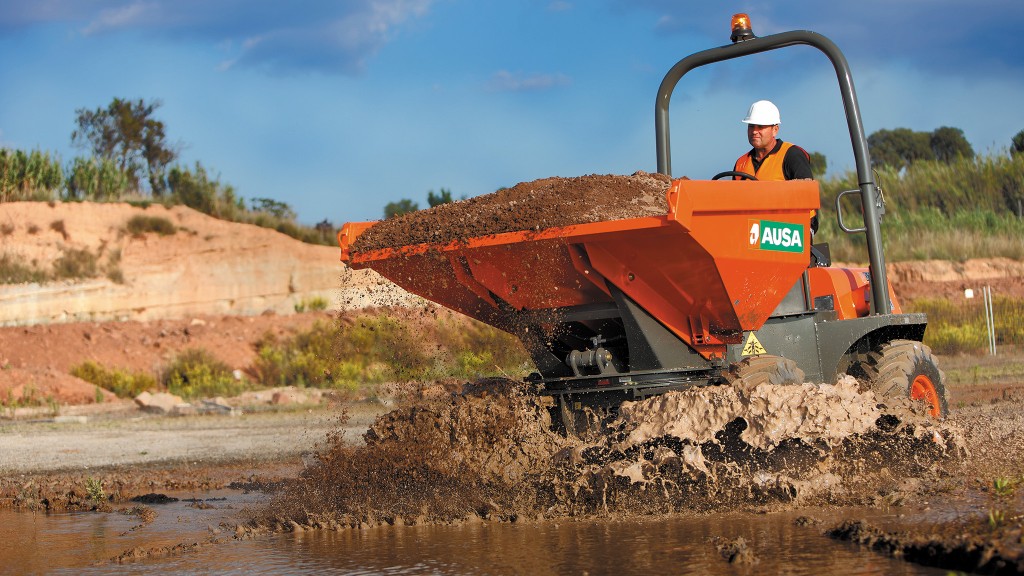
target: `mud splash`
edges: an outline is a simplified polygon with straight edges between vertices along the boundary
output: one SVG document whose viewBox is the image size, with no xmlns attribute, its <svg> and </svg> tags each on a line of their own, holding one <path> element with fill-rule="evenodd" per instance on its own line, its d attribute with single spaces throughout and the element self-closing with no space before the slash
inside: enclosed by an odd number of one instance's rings
<svg viewBox="0 0 1024 576">
<path fill-rule="evenodd" d="M 760 385 L 748 390 L 739 385 L 696 388 L 623 405 L 617 418 L 590 442 L 552 432 L 549 402 L 517 382 L 497 378 L 468 387 L 459 395 L 400 408 L 379 418 L 365 435 L 366 445 L 357 447 L 332 439 L 318 455 L 317 461 L 275 496 L 267 508 L 255 513 L 248 530 L 332 529 L 489 520 L 516 521 L 547 518 L 669 513 L 686 510 L 710 511 L 769 506 L 865 503 L 906 486 L 905 479 L 943 473 L 936 463 L 956 464 L 965 453 L 959 431 L 950 424 L 930 420 L 910 402 L 879 402 L 871 392 L 859 392 L 857 381 L 846 376 L 833 385 Z"/>
</svg>

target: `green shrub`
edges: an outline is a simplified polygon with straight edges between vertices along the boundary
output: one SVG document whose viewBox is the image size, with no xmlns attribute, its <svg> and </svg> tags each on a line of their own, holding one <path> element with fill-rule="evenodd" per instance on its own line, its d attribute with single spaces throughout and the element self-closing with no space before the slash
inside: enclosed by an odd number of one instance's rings
<svg viewBox="0 0 1024 576">
<path fill-rule="evenodd" d="M 980 353 L 988 350 L 989 342 L 983 302 L 980 298 L 955 302 L 943 299 L 920 299 L 907 303 L 904 307 L 907 311 L 924 312 L 928 317 L 928 326 L 923 341 L 939 354 L 968 353 Z M 992 312 L 997 347 L 1005 345 L 1024 346 L 1024 300 L 995 296 L 992 301 Z"/>
<path fill-rule="evenodd" d="M 204 349 L 188 349 L 178 354 L 163 373 L 161 380 L 168 391 L 185 399 L 220 396 L 231 396 L 236 395 L 245 389 L 245 383 L 235 379 L 230 368 Z"/>
<path fill-rule="evenodd" d="M 84 158 L 76 157 L 68 170 L 66 181 L 66 200 L 80 200 L 103 201 L 116 200 L 133 191 L 132 178 L 111 159 Z"/>
<path fill-rule="evenodd" d="M 319 321 L 307 331 L 281 341 L 268 333 L 257 345 L 257 359 L 254 365 L 254 369 L 261 384 L 268 386 L 292 385 L 329 388 L 352 382 L 362 374 L 366 359 L 356 359 L 359 364 L 358 368 L 351 366 L 342 366 L 334 350 L 339 334 L 338 328 Z"/>
<path fill-rule="evenodd" d="M 327 309 L 328 303 L 326 299 L 320 296 L 316 296 L 308 299 L 304 299 L 298 303 L 295 304 L 294 308 L 297 313 L 301 313 L 307 311 L 322 311 Z"/>
<path fill-rule="evenodd" d="M 54 277 L 57 279 L 74 279 L 93 278 L 99 276 L 97 258 L 90 250 L 71 248 L 65 250 L 60 257 L 53 262 Z"/>
<path fill-rule="evenodd" d="M 174 235 L 177 231 L 177 227 L 168 219 L 164 217 L 141 215 L 136 215 L 129 219 L 126 225 L 126 230 L 133 235 L 139 235 L 147 233 L 155 233 L 161 236 Z"/>
<path fill-rule="evenodd" d="M 25 265 L 17 259 L 7 254 L 2 254 L 0 257 L 0 284 L 44 283 L 49 279 L 49 275 L 43 271 L 31 266 Z"/>
<path fill-rule="evenodd" d="M 319 321 L 309 330 L 283 340 L 268 334 L 257 345 L 258 357 L 254 367 L 258 380 L 265 386 L 291 385 L 349 389 L 389 381 L 428 381 L 453 378 L 468 379 L 494 375 L 523 376 L 530 362 L 518 340 L 499 330 L 465 318 L 443 315 L 437 319 L 398 318 L 386 312 L 362 314 L 334 325 Z"/>
<path fill-rule="evenodd" d="M 113 369 L 109 370 L 90 360 L 73 367 L 70 372 L 74 376 L 112 392 L 120 398 L 133 398 L 144 391 L 158 391 L 159 387 L 155 378 L 147 373 L 132 373 L 125 370 Z"/>
<path fill-rule="evenodd" d="M 50 229 L 60 234 L 66 242 L 69 237 L 64 220 L 57 220 L 50 223 Z"/>
</svg>

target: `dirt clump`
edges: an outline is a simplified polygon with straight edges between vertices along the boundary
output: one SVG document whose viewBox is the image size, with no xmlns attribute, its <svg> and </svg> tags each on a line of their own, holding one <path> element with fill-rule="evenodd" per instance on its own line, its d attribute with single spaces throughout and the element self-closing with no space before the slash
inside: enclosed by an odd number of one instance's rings
<svg viewBox="0 0 1024 576">
<path fill-rule="evenodd" d="M 723 559 L 732 564 L 750 565 L 758 563 L 758 559 L 754 554 L 743 537 L 739 537 L 732 539 L 728 539 L 719 537 L 713 539 L 712 542 Z"/>
<path fill-rule="evenodd" d="M 592 175 L 568 178 L 554 177 L 520 183 L 513 187 L 461 201 L 443 204 L 379 222 L 359 236 L 351 248 L 354 253 L 426 243 L 444 244 L 469 238 L 510 232 L 536 230 L 609 220 L 662 215 L 667 213 L 666 193 L 671 181 L 667 176 L 639 171 L 630 176 L 610 175 Z"/>
<path fill-rule="evenodd" d="M 927 566 L 940 567 L 944 569 L 983 574 L 1019 574 L 1024 572 L 1024 552 L 1020 545 L 1021 531 L 997 531 L 966 525 L 962 522 L 930 527 L 912 532 L 886 530 L 860 520 L 851 520 L 826 530 L 825 534 L 834 539 L 852 542 L 884 554 Z M 990 536 L 986 538 L 977 536 L 987 532 Z"/>
</svg>

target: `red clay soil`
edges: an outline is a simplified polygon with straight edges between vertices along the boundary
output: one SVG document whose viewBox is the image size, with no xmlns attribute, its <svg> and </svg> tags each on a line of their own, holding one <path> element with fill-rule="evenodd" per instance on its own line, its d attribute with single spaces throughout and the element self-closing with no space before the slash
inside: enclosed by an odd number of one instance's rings
<svg viewBox="0 0 1024 576">
<path fill-rule="evenodd" d="M 520 183 L 513 187 L 458 202 L 449 203 L 382 221 L 359 236 L 352 247 L 354 253 L 424 243 L 447 243 L 458 240 L 507 232 L 535 230 L 594 222 L 665 214 L 668 208 L 665 195 L 671 181 L 668 176 L 639 171 L 630 176 L 610 175 L 591 175 L 571 178 L 555 177 Z"/>
<path fill-rule="evenodd" d="M 233 369 L 246 370 L 256 358 L 256 343 L 267 334 L 284 337 L 309 328 L 316 322 L 335 322 L 334 316 L 326 311 L 289 315 L 266 314 L 252 317 L 222 316 L 176 320 L 57 324 L 0 328 L 0 400 L 32 397 L 69 405 L 88 404 L 96 401 L 96 387 L 70 375 L 71 368 L 91 360 L 105 368 L 156 374 L 181 351 L 193 348 L 206 350 Z M 108 393 L 103 400 L 114 400 Z"/>
</svg>

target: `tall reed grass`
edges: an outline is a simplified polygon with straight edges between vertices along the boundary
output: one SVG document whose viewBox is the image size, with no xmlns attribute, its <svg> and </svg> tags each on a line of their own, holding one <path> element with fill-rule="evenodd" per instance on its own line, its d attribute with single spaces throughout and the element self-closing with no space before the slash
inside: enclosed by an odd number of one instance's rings
<svg viewBox="0 0 1024 576">
<path fill-rule="evenodd" d="M 312 227 L 295 223 L 296 215 L 287 204 L 267 199 L 256 199 L 247 206 L 245 200 L 229 185 L 210 175 L 198 161 L 193 167 L 176 166 L 170 169 L 168 176 L 169 193 L 161 197 L 152 197 L 138 189 L 133 178 L 112 161 L 90 157 L 77 157 L 64 169 L 56 155 L 36 150 L 29 152 L 0 148 L 0 202 L 29 201 L 57 201 L 128 202 L 146 204 L 157 202 L 167 205 L 183 204 L 216 218 L 269 228 L 307 243 L 334 245 L 336 228 L 326 220 Z"/>
<path fill-rule="evenodd" d="M 884 168 L 877 170 L 877 183 L 882 187 L 885 204 L 882 233 L 888 261 L 932 259 L 947 259 L 961 261 L 972 258 L 1001 257 L 1024 260 L 1024 153 L 1011 156 L 999 155 L 969 159 L 959 158 L 950 162 L 920 161 L 903 170 Z M 858 188 L 853 172 L 821 181 L 822 205 L 819 230 L 814 241 L 829 243 L 834 261 L 863 262 L 867 260 L 864 234 L 847 234 L 840 230 L 837 222 L 835 199 L 841 191 Z M 862 227 L 857 194 L 843 199 L 843 221 L 851 228 Z"/>
<path fill-rule="evenodd" d="M 58 158 L 49 153 L 36 150 L 27 153 L 23 151 L 0 148 L 0 202 L 21 201 L 46 201 L 55 199 L 64 185 L 64 175 Z"/>
</svg>

